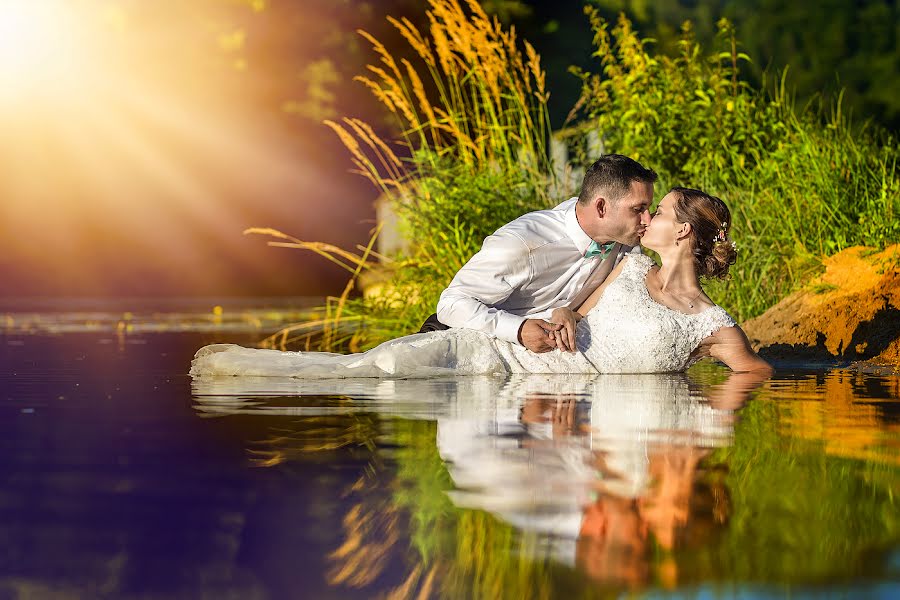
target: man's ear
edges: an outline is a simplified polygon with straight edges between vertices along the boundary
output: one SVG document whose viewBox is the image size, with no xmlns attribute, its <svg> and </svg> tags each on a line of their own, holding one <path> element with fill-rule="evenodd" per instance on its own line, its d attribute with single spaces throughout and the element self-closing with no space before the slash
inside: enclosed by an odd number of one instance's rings
<svg viewBox="0 0 900 600">
<path fill-rule="evenodd" d="M 595 200 L 595 206 L 597 213 L 600 218 L 603 218 L 608 208 L 608 202 L 604 197 L 600 196 Z"/>
</svg>

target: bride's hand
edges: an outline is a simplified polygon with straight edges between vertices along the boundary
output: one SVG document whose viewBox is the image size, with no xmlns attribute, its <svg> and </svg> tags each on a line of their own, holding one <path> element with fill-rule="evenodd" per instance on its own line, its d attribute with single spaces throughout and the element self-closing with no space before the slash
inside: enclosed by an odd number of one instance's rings
<svg viewBox="0 0 900 600">
<path fill-rule="evenodd" d="M 551 332 L 556 341 L 557 348 L 565 351 L 576 352 L 575 337 L 576 324 L 580 320 L 581 315 L 571 309 L 564 307 L 553 309 L 549 321 L 553 323 L 563 325 L 558 331 Z"/>
</svg>

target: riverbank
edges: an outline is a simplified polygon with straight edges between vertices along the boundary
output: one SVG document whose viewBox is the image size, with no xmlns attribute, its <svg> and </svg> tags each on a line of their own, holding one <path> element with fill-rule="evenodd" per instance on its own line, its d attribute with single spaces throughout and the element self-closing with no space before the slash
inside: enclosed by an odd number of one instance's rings
<svg viewBox="0 0 900 600">
<path fill-rule="evenodd" d="M 318 308 L 324 304 L 324 298 L 313 296 L 290 297 L 149 297 L 9 298 L 0 299 L 0 334 L 14 335 L 35 334 L 96 333 L 100 334 L 113 333 L 117 335 L 186 332 L 206 332 L 224 334 L 239 334 L 248 333 L 267 336 L 295 323 L 316 318 Z"/>
<path fill-rule="evenodd" d="M 761 315 L 744 323 L 743 327 L 755 349 L 763 356 L 772 359 L 795 359 L 808 360 L 841 359 L 900 369 L 900 243 L 879 251 L 863 247 L 852 247 L 824 260 L 825 271 L 802 289 L 790 295 Z"/>
</svg>

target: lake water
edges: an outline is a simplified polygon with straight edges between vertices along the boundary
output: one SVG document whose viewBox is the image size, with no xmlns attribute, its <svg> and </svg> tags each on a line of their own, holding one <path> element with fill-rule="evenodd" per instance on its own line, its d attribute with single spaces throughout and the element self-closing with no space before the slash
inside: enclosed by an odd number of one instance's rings
<svg viewBox="0 0 900 600">
<path fill-rule="evenodd" d="M 83 316 L 41 314 L 41 326 L 23 328 L 19 312 L 0 337 L 0 512 L 0 598 L 599 598 L 635 594 L 647 597 L 899 597 L 900 588 L 900 377 L 861 373 L 846 365 L 786 365 L 769 381 L 757 382 L 712 365 L 695 368 L 688 375 L 436 379 L 423 381 L 240 379 L 193 380 L 185 374 L 196 347 L 221 340 L 253 345 L 273 323 L 241 327 L 133 326 L 137 323 L 186 322 L 141 317 L 93 319 L 108 324 L 76 328 Z"/>
</svg>

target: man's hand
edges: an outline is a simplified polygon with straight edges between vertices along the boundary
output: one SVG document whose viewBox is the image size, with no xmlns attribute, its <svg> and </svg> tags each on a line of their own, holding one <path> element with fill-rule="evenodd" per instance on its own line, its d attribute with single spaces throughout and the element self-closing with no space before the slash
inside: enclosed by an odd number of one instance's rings
<svg viewBox="0 0 900 600">
<path fill-rule="evenodd" d="M 552 333 L 556 343 L 556 347 L 564 351 L 575 352 L 576 348 L 575 341 L 576 325 L 582 316 L 566 307 L 561 307 L 553 310 L 551 314 L 550 321 L 562 326 Z"/>
<path fill-rule="evenodd" d="M 529 350 L 536 353 L 541 353 L 550 351 L 556 348 L 556 341 L 553 333 L 562 328 L 562 325 L 554 324 L 542 319 L 526 319 L 523 323 L 519 331 L 519 341 Z"/>
</svg>

